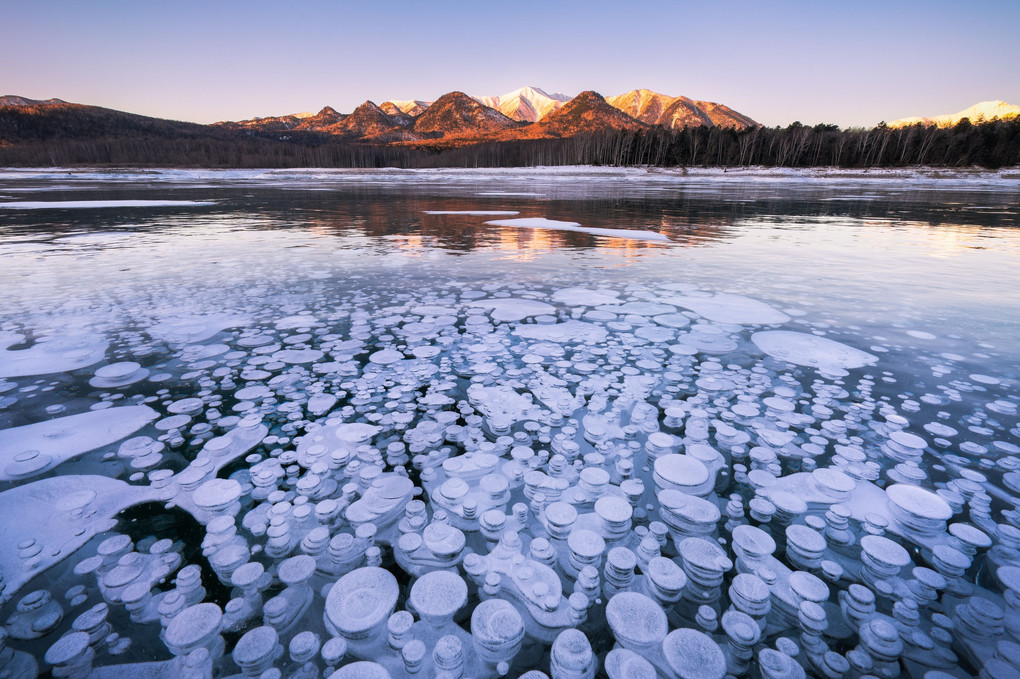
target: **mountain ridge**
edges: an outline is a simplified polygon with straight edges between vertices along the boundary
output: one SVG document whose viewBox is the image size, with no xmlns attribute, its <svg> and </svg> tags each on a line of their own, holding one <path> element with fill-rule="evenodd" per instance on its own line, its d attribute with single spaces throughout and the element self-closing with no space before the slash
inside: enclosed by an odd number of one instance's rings
<svg viewBox="0 0 1020 679">
<path fill-rule="evenodd" d="M 1020 106 L 1009 104 L 1003 100 L 980 102 L 960 112 L 927 117 L 909 117 L 892 121 L 888 126 L 896 128 L 919 124 L 928 126 L 933 124 L 937 127 L 952 127 L 964 119 L 969 119 L 972 123 L 1000 119 L 1007 119 L 1020 116 Z"/>
</svg>

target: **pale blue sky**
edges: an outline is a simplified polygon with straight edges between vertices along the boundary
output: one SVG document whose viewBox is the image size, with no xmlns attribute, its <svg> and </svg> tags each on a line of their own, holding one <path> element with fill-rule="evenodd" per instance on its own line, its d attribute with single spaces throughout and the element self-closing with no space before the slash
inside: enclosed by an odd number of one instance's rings
<svg viewBox="0 0 1020 679">
<path fill-rule="evenodd" d="M 980 101 L 999 99 L 1020 105 L 1020 0 L 751 1 L 543 2 L 390 0 L 370 3 L 331 1 L 262 2 L 130 0 L 4 2 L 0 14 L 4 34 L 0 42 L 0 93 L 75 101 L 156 116 L 202 122 L 309 111 L 328 105 L 347 113 L 366 99 L 433 99 L 450 90 L 493 96 L 527 85 L 573 94 L 590 88 L 609 96 L 640 87 L 724 103 L 767 125 L 830 122 L 845 126 L 868 125 L 905 116 L 953 113 Z"/>
</svg>

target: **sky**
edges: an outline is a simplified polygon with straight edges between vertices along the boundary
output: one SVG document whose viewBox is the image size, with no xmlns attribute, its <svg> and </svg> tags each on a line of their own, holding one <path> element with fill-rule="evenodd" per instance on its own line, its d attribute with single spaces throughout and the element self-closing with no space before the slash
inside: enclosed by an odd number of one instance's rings
<svg viewBox="0 0 1020 679">
<path fill-rule="evenodd" d="M 0 92 L 37 99 L 56 98 L 160 117 L 204 123 L 318 110 L 327 105 L 348 113 L 365 100 L 432 99 L 455 89 L 474 95 L 497 95 L 528 85 L 572 95 L 588 89 L 609 96 L 641 88 L 725 104 L 765 125 L 834 123 L 842 127 L 872 126 L 883 120 L 954 113 L 980 101 L 1001 100 L 1020 105 L 1020 0 L 749 1 L 721 0 L 585 1 L 387 0 L 383 2 L 182 0 L 6 1 L 0 13 L 4 29 L 0 47 Z"/>
</svg>

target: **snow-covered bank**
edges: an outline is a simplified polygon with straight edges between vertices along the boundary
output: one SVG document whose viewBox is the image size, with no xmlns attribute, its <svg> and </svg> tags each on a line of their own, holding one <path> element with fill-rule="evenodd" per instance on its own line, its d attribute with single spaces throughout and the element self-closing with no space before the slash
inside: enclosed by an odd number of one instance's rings
<svg viewBox="0 0 1020 679">
<path fill-rule="evenodd" d="M 977 186 L 988 185 L 1020 187 L 1020 167 L 986 170 L 974 168 L 945 168 L 929 167 L 850 169 L 830 167 L 805 168 L 745 167 L 738 168 L 704 167 L 678 168 L 579 166 L 544 166 L 523 168 L 339 169 L 323 168 L 222 170 L 208 169 L 13 168 L 0 168 L 0 180 L 39 180 L 137 182 L 164 182 L 190 184 L 195 182 L 266 183 L 342 182 L 461 183 L 485 181 L 511 180 L 552 182 L 585 178 L 595 181 L 647 182 L 665 185 L 708 182 L 837 182 L 862 183 L 896 181 L 919 185 L 956 185 Z"/>
</svg>

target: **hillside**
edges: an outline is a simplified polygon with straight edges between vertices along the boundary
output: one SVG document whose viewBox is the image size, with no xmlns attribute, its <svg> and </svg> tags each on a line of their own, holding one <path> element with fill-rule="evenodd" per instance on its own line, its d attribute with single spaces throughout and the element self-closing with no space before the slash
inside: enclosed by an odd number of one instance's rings
<svg viewBox="0 0 1020 679">
<path fill-rule="evenodd" d="M 648 126 L 609 104 L 601 95 L 593 91 L 587 91 L 579 94 L 561 107 L 525 130 L 522 135 L 528 138 L 555 137 L 567 137 L 604 131 L 638 130 Z"/>
<path fill-rule="evenodd" d="M 414 130 L 421 138 L 455 137 L 483 137 L 518 127 L 518 123 L 498 111 L 482 104 L 462 92 L 451 92 L 439 98 L 422 114 L 414 120 Z"/>
</svg>

